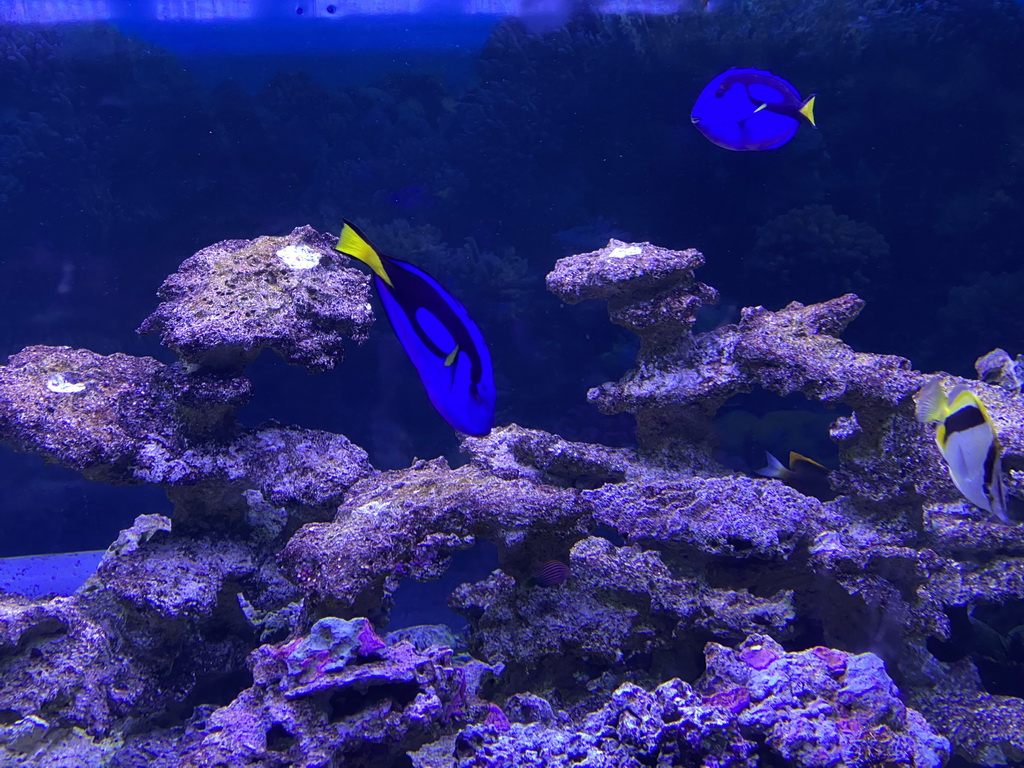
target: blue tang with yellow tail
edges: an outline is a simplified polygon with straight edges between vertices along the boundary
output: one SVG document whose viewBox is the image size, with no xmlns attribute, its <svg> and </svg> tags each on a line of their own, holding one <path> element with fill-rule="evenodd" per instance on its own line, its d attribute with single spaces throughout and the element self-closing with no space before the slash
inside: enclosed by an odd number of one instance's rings
<svg viewBox="0 0 1024 768">
<path fill-rule="evenodd" d="M 803 100 L 795 87 L 784 79 L 767 71 L 749 68 L 732 68 L 716 77 L 701 92 L 692 108 L 691 121 L 701 133 L 716 145 L 733 151 L 756 151 L 777 148 L 793 139 L 802 121 L 816 127 L 813 110 L 816 94 Z"/>
<path fill-rule="evenodd" d="M 346 221 L 335 249 L 367 264 L 373 272 L 375 284 L 392 327 L 418 373 L 432 404 L 446 422 L 459 432 L 477 436 L 487 435 L 493 427 L 496 397 L 491 358 L 482 334 L 461 303 L 428 274 L 412 264 L 381 254 L 357 227 Z"/>
<path fill-rule="evenodd" d="M 935 437 L 940 452 L 946 462 L 953 483 L 972 504 L 995 515 L 1001 521 L 1008 522 L 1006 495 L 1002 476 L 1001 451 L 993 423 L 985 407 L 975 393 L 965 386 L 956 386 L 947 394 L 938 376 L 928 380 L 916 395 L 916 416 L 919 422 L 939 422 Z"/>
</svg>

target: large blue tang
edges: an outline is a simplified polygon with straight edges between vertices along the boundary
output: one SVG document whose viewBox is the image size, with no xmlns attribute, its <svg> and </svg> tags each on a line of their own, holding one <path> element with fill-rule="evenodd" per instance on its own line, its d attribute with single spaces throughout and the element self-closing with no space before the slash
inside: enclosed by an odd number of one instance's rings
<svg viewBox="0 0 1024 768">
<path fill-rule="evenodd" d="M 459 432 L 479 436 L 488 434 L 493 426 L 496 397 L 491 358 L 482 334 L 461 303 L 428 274 L 412 264 L 381 254 L 354 225 L 346 221 L 335 249 L 367 264 L 373 271 L 375 284 L 392 327 L 416 369 L 432 403 L 446 422 Z"/>
<path fill-rule="evenodd" d="M 793 85 L 781 78 L 765 70 L 732 68 L 716 77 L 702 90 L 695 103 L 691 115 L 691 120 L 700 132 L 717 145 L 733 151 L 767 150 L 782 146 L 794 137 L 801 123 L 805 121 L 816 128 L 813 111 L 815 94 L 803 100 Z"/>
</svg>

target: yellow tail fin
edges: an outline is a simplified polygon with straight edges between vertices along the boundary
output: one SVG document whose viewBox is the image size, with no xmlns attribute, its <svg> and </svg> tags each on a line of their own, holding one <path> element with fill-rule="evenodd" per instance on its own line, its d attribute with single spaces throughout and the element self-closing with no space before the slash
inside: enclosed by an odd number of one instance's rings
<svg viewBox="0 0 1024 768">
<path fill-rule="evenodd" d="M 373 270 L 384 282 L 393 287 L 392 283 L 385 269 L 380 256 L 376 250 L 359 230 L 349 222 L 345 221 L 339 239 L 336 250 L 363 262 Z"/>
<path fill-rule="evenodd" d="M 812 94 L 803 104 L 798 112 L 814 127 L 817 127 L 815 122 L 814 113 L 814 105 L 816 97 L 816 94 Z"/>
</svg>

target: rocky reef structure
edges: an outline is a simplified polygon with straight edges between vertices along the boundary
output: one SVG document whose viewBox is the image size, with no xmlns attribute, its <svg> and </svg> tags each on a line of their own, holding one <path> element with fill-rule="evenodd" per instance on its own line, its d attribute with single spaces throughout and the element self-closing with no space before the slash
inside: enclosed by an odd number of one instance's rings
<svg viewBox="0 0 1024 768">
<path fill-rule="evenodd" d="M 697 765 L 746 766 L 757 764 L 763 743 L 793 767 L 839 765 L 854 767 L 886 765 L 941 766 L 948 756 L 949 742 L 932 731 L 920 714 L 905 707 L 880 658 L 870 653 L 854 655 L 820 647 L 790 654 L 769 637 L 753 634 L 735 650 L 711 643 L 707 646 L 707 671 L 698 690 L 678 679 L 669 680 L 650 692 L 630 682 L 618 687 L 599 710 L 576 722 L 537 696 L 512 696 L 509 708 L 517 722 L 500 726 L 487 722 L 464 729 L 456 743 L 457 765 Z"/>
<path fill-rule="evenodd" d="M 343 337 L 359 342 L 371 328 L 366 277 L 349 268 L 328 237 L 302 227 L 285 237 L 219 243 L 189 258 L 160 292 L 164 302 L 143 325 L 181 355 L 179 364 L 65 348 L 29 347 L 0 368 L 0 440 L 105 482 L 162 486 L 174 505 L 172 516 L 142 516 L 111 545 L 95 574 L 75 595 L 38 600 L 0 594 L 0 763 L 18 765 L 179 766 L 318 766 L 649 765 L 942 766 L 955 754 L 961 764 L 993 766 L 1024 760 L 1024 526 L 999 524 L 965 502 L 949 479 L 928 428 L 914 420 L 913 395 L 926 378 L 907 359 L 854 351 L 838 337 L 864 306 L 855 295 L 781 309 L 746 308 L 739 323 L 696 334 L 696 313 L 717 294 L 695 278 L 702 254 L 612 240 L 605 248 L 558 261 L 547 286 L 564 301 L 607 300 L 611 319 L 640 337 L 638 363 L 620 381 L 593 388 L 586 397 L 606 413 L 632 413 L 638 426 L 636 450 L 581 443 L 512 424 L 462 443 L 469 462 L 454 469 L 440 458 L 381 473 L 344 436 L 273 424 L 245 430 L 233 418 L 251 390 L 243 369 L 264 347 L 317 371 L 338 361 Z M 829 476 L 838 498 L 824 503 L 776 480 L 738 475 L 715 462 L 712 420 L 732 396 L 759 389 L 847 407 L 831 428 L 841 465 Z M 406 582 L 448 577 L 456 554 L 486 543 L 498 553 L 492 574 L 454 587 L 447 604 L 465 618 L 464 650 L 440 630 L 386 632 L 395 596 Z M 1003 446 L 1008 490 L 1017 503 L 1024 495 L 1024 402 L 1010 388 L 943 375 L 945 382 L 969 384 L 989 408 Z M 555 563 L 559 578 L 537 578 Z"/>
</svg>

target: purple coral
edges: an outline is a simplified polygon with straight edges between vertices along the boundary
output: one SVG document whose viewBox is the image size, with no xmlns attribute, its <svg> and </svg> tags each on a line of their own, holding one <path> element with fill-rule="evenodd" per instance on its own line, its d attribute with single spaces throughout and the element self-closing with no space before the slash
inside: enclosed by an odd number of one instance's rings
<svg viewBox="0 0 1024 768">
<path fill-rule="evenodd" d="M 747 691 L 748 703 L 736 715 L 745 733 L 757 732 L 763 734 L 772 750 L 795 766 L 815 768 L 837 765 L 868 768 L 887 763 L 933 768 L 943 765 L 950 753 L 950 742 L 930 729 L 919 714 L 907 708 L 880 658 L 872 653 L 848 654 L 833 649 L 817 648 L 790 654 L 768 636 L 753 635 L 734 650 L 711 643 L 707 649 L 708 667 L 700 687 L 716 695 L 742 696 L 734 691 Z"/>
</svg>

